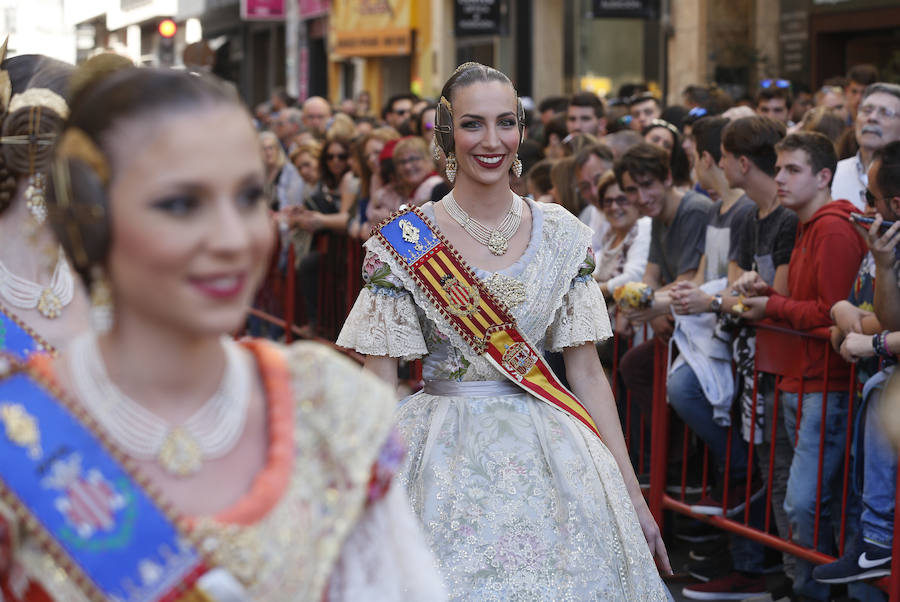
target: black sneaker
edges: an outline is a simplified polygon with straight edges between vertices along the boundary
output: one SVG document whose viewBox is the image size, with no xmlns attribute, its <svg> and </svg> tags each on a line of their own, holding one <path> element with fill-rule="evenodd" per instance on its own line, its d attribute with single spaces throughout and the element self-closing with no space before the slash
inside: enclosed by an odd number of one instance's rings
<svg viewBox="0 0 900 602">
<path fill-rule="evenodd" d="M 691 518 L 689 522 L 683 525 L 679 524 L 675 529 L 675 537 L 684 541 L 695 543 L 706 542 L 716 540 L 724 536 L 724 532 L 703 522 Z"/>
<path fill-rule="evenodd" d="M 690 506 L 690 511 L 700 514 L 711 516 L 723 516 L 723 503 L 722 488 L 718 487 Z M 728 507 L 724 514 L 730 518 L 743 512 L 746 506 L 746 481 L 738 480 L 729 483 L 729 492 L 727 501 Z M 766 490 L 765 485 L 758 477 L 754 477 L 751 487 L 751 503 L 759 499 L 764 495 Z"/>
<path fill-rule="evenodd" d="M 812 573 L 813 578 L 819 582 L 835 584 L 878 578 L 889 575 L 891 570 L 892 551 L 888 548 L 884 548 L 862 540 L 843 556 L 834 562 L 815 567 Z"/>
<path fill-rule="evenodd" d="M 732 559 L 727 551 L 717 556 L 711 557 L 703 561 L 693 562 L 689 562 L 685 565 L 684 572 L 696 579 L 702 582 L 714 581 L 729 574 L 733 571 Z"/>
</svg>

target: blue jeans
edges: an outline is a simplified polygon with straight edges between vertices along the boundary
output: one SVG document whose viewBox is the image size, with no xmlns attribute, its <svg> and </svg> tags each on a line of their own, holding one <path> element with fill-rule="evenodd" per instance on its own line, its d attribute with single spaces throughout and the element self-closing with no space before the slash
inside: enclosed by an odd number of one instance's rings
<svg viewBox="0 0 900 602">
<path fill-rule="evenodd" d="M 879 373 L 872 377 L 866 387 L 867 401 L 865 406 L 864 449 L 864 463 L 861 523 L 862 536 L 869 541 L 885 547 L 890 547 L 893 540 L 894 512 L 898 455 L 892 448 L 879 424 L 877 413 L 881 404 L 881 396 L 885 374 Z"/>
<path fill-rule="evenodd" d="M 694 371 L 688 364 L 684 363 L 671 372 L 667 381 L 667 391 L 669 403 L 681 418 L 709 447 L 720 476 L 724 474 L 728 440 L 728 427 L 719 426 L 713 419 L 713 408 L 705 396 Z M 735 570 L 753 573 L 762 573 L 764 566 L 764 550 L 761 544 L 739 536 L 733 536 L 731 543 L 732 562 Z M 748 459 L 748 446 L 737 428 L 732 433 L 730 479 L 745 479 Z M 764 522 L 765 497 L 751 504 L 750 525 L 762 529 Z"/>
<path fill-rule="evenodd" d="M 791 525 L 793 541 L 811 549 L 814 539 L 819 447 L 822 419 L 823 394 L 819 392 L 804 393 L 800 423 L 795 445 L 795 431 L 797 427 L 798 397 L 797 393 L 783 393 L 784 420 L 789 440 L 794 444 L 794 455 L 790 470 L 784 507 Z M 849 395 L 845 392 L 832 392 L 827 395 L 819 529 L 817 550 L 827 554 L 837 555 L 835 543 L 839 537 L 841 513 L 841 497 Z M 797 557 L 793 589 L 796 594 L 818 600 L 829 600 L 830 586 L 811 579 L 813 564 Z M 849 487 L 846 511 L 846 542 L 853 542 L 858 534 L 859 499 Z M 871 586 L 862 583 L 849 585 L 849 594 L 860 600 L 877 599 L 877 594 Z"/>
</svg>

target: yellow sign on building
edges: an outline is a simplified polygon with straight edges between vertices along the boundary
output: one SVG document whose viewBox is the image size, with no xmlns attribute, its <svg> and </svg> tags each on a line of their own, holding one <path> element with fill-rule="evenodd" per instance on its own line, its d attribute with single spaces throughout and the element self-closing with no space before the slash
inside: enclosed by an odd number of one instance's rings
<svg viewBox="0 0 900 602">
<path fill-rule="evenodd" d="M 351 57 L 409 55 L 412 49 L 412 0 L 334 0 L 330 22 L 332 30 L 332 52 L 340 56 Z"/>
</svg>

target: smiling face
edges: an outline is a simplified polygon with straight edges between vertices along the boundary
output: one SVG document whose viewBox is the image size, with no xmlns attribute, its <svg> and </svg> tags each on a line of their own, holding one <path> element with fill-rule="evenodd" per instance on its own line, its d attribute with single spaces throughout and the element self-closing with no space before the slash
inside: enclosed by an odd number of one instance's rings
<svg viewBox="0 0 900 602">
<path fill-rule="evenodd" d="M 304 181 L 311 186 L 318 182 L 319 166 L 319 161 L 311 152 L 300 152 L 295 158 L 295 165 Z"/>
<path fill-rule="evenodd" d="M 425 156 L 414 150 L 396 154 L 393 158 L 394 164 L 401 179 L 407 186 L 414 187 L 421 183 L 430 172 L 430 166 L 426 160 Z"/>
<path fill-rule="evenodd" d="M 653 218 L 661 215 L 665 206 L 665 200 L 666 188 L 672 184 L 668 182 L 662 182 L 648 174 L 643 174 L 632 177 L 631 173 L 626 171 L 622 176 L 622 190 L 630 203 L 636 206 L 642 215 Z"/>
<path fill-rule="evenodd" d="M 138 118 L 116 128 L 109 137 L 108 149 L 114 173 L 109 189 L 111 213 L 111 246 L 106 266 L 116 302 L 116 324 L 137 320 L 157 327 L 204 336 L 224 334 L 239 327 L 261 281 L 273 243 L 273 227 L 263 199 L 264 174 L 260 155 L 246 149 L 258 148 L 254 131 L 244 111 L 232 105 L 216 104 Z"/>
<path fill-rule="evenodd" d="M 500 182 L 508 183 L 508 172 L 515 157 L 519 142 L 519 133 L 516 114 L 517 106 L 515 92 L 509 84 L 497 81 L 475 83 L 455 89 L 452 98 L 455 152 L 458 165 L 457 184 L 462 180 L 470 180 L 474 183 L 485 186 L 495 185 Z"/>
<path fill-rule="evenodd" d="M 621 232 L 629 232 L 640 216 L 638 208 L 633 204 L 619 187 L 617 183 L 614 182 L 607 187 L 601 200 L 601 206 L 604 214 L 611 227 L 615 230 Z"/>
<path fill-rule="evenodd" d="M 326 167 L 333 177 L 338 180 L 349 168 L 349 153 L 347 148 L 342 143 L 335 141 L 328 143 L 323 151 L 323 159 L 326 163 Z"/>
</svg>

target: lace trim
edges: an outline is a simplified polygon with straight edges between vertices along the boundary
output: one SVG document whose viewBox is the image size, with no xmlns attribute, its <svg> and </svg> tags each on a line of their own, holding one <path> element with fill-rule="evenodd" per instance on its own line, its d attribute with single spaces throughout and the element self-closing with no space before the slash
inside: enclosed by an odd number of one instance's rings
<svg viewBox="0 0 900 602">
<path fill-rule="evenodd" d="M 417 359 L 429 353 L 424 339 L 413 299 L 407 294 L 395 295 L 384 294 L 363 288 L 348 316 L 336 342 L 340 346 L 353 349 L 366 355 L 396 357 L 408 360 Z"/>
<path fill-rule="evenodd" d="M 587 342 L 601 341 L 610 338 L 613 334 L 605 301 L 597 283 L 592 280 L 575 282 L 564 298 L 562 306 L 557 311 L 547 339 L 547 348 L 552 351 L 559 351 L 565 348 L 577 346 Z"/>
</svg>

